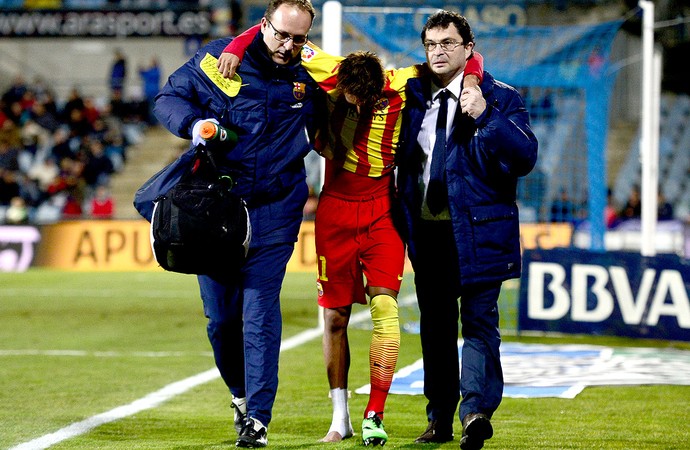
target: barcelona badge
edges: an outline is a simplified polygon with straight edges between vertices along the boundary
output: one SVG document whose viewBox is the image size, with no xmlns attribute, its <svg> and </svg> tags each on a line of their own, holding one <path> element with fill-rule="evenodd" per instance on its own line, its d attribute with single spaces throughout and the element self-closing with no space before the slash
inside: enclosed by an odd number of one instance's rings
<svg viewBox="0 0 690 450">
<path fill-rule="evenodd" d="M 294 97 L 298 100 L 300 100 L 304 99 L 306 91 L 306 86 L 304 83 L 298 82 L 294 82 L 293 85 L 293 93 Z"/>
</svg>

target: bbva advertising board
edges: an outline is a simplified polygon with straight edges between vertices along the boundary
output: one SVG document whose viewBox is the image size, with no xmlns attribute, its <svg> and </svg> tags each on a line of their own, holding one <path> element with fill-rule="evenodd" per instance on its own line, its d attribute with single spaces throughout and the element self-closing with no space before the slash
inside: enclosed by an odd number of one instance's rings
<svg viewBox="0 0 690 450">
<path fill-rule="evenodd" d="M 607 335 L 690 341 L 690 260 L 671 254 L 644 257 L 635 252 L 609 252 L 601 253 L 575 249 L 560 249 L 542 250 L 524 250 L 523 257 L 523 270 L 520 286 L 518 321 L 518 331 L 543 331 L 582 334 Z"/>
</svg>

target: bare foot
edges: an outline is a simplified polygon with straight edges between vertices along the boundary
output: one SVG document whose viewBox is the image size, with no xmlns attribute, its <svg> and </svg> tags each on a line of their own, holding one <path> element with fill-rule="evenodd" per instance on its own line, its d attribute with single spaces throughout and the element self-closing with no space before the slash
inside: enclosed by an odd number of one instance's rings
<svg viewBox="0 0 690 450">
<path fill-rule="evenodd" d="M 343 438 L 339 432 L 335 431 L 330 431 L 325 437 L 320 440 L 320 442 L 326 442 L 328 443 L 339 442 L 343 440 Z"/>
<path fill-rule="evenodd" d="M 320 440 L 320 442 L 329 443 L 340 442 L 344 439 L 352 437 L 354 433 L 352 431 L 348 434 L 344 436 L 343 436 L 337 431 L 330 431 L 325 437 Z"/>
</svg>

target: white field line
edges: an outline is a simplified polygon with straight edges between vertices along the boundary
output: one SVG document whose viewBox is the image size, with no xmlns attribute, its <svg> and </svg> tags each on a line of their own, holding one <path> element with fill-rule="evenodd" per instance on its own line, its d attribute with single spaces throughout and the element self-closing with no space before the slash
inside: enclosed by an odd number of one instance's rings
<svg viewBox="0 0 690 450">
<path fill-rule="evenodd" d="M 66 356 L 79 357 L 132 357 L 155 358 L 173 357 L 194 356 L 200 356 L 213 357 L 213 352 L 193 352 L 171 351 L 130 352 L 106 351 L 63 350 L 48 350 L 26 349 L 19 349 L 15 350 L 7 349 L 5 350 L 0 350 L 0 356 L 53 356 L 62 357 Z"/>
<path fill-rule="evenodd" d="M 42 450 L 65 440 L 84 434 L 101 425 L 118 420 L 155 407 L 195 387 L 213 380 L 220 376 L 217 367 L 170 384 L 157 391 L 151 393 L 126 405 L 120 406 L 103 413 L 96 415 L 79 422 L 74 423 L 56 431 L 10 448 L 9 450 Z M 281 352 L 294 348 L 322 335 L 322 328 L 313 328 L 287 339 L 283 340 L 281 344 Z M 366 309 L 351 316 L 351 324 L 369 319 L 370 310 Z M 401 298 L 399 303 L 403 304 L 409 299 Z"/>
<path fill-rule="evenodd" d="M 59 293 L 50 288 L 0 288 L 0 298 L 9 298 L 20 295 L 29 295 L 34 298 L 48 298 L 52 299 L 67 298 L 71 299 L 78 298 L 84 298 L 88 299 L 97 298 L 112 298 L 112 294 L 106 290 L 88 289 L 61 289 Z M 165 299 L 179 295 L 180 291 L 168 290 L 163 289 L 156 291 L 137 293 L 137 298 L 152 298 L 156 299 L 161 298 Z"/>
</svg>

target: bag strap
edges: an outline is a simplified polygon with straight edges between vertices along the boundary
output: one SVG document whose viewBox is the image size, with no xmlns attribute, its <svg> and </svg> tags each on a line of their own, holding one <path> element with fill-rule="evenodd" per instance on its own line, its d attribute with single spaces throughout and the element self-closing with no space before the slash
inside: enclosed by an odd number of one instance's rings
<svg viewBox="0 0 690 450">
<path fill-rule="evenodd" d="M 204 173 L 205 176 L 213 175 L 213 181 L 218 183 L 229 192 L 234 185 L 234 181 L 230 175 L 222 175 L 219 170 L 213 152 L 209 149 L 202 145 L 198 145 L 196 148 L 195 161 L 198 160 L 200 165 L 206 164 L 209 169 L 207 173 Z M 195 167 L 197 163 L 195 162 L 188 175 L 191 176 L 195 175 L 197 170 L 201 169 L 203 171 L 208 170 L 205 168 L 200 167 L 202 166 Z"/>
<path fill-rule="evenodd" d="M 219 175 L 218 167 L 213 156 L 211 151 L 204 146 L 202 145 L 198 145 L 197 148 L 197 154 L 205 157 L 216 175 Z"/>
</svg>

